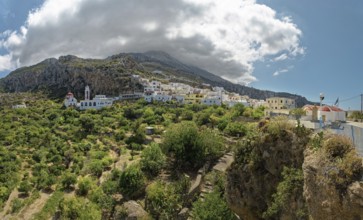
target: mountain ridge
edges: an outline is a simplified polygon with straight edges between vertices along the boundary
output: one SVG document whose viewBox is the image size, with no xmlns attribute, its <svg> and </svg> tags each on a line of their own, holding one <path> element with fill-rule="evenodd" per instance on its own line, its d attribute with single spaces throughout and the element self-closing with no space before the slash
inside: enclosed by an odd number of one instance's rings
<svg viewBox="0 0 363 220">
<path fill-rule="evenodd" d="M 152 70 L 160 70 L 168 75 L 173 75 L 176 79 L 194 83 L 207 83 L 213 86 L 217 86 L 224 87 L 227 91 L 247 95 L 251 98 L 258 99 L 264 99 L 276 96 L 291 98 L 295 99 L 299 107 L 311 103 L 304 97 L 284 92 L 276 92 L 265 90 L 261 90 L 233 83 L 198 67 L 186 64 L 178 60 L 167 53 L 162 51 L 149 51 L 144 53 L 121 53 L 110 56 L 104 59 L 86 59 L 71 55 L 62 56 L 58 58 L 48 58 L 37 64 L 27 67 L 23 67 L 13 71 L 5 77 L 0 79 L 0 91 L 7 92 L 15 92 L 46 91 L 51 97 L 58 98 L 63 98 L 68 91 L 73 91 L 75 95 L 83 97 L 83 89 L 85 85 L 90 85 L 95 93 L 101 93 L 107 95 L 117 95 L 123 92 L 138 91 L 142 91 L 142 86 L 132 80 L 131 74 L 139 74 L 150 77 L 154 77 Z"/>
</svg>

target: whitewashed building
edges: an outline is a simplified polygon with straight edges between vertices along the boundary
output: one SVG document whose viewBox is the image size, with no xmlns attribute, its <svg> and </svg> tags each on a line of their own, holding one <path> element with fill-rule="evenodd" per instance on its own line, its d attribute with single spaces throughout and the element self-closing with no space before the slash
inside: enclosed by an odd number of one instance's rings
<svg viewBox="0 0 363 220">
<path fill-rule="evenodd" d="M 345 111 L 335 106 L 327 106 L 329 105 L 321 106 L 306 105 L 302 108 L 305 110 L 306 114 L 307 115 L 303 118 L 306 120 L 319 121 L 317 120 L 324 122 L 333 122 L 338 121 L 345 122 L 346 120 L 346 115 Z"/>
<path fill-rule="evenodd" d="M 66 97 L 64 101 L 64 105 L 67 107 L 71 107 L 71 106 L 79 108 L 80 110 L 93 109 L 97 109 L 97 110 L 105 107 L 112 106 L 113 102 L 113 98 L 108 98 L 104 95 L 96 95 L 92 100 L 90 99 L 91 95 L 91 91 L 88 85 L 85 88 L 85 100 L 83 100 L 78 103 L 76 98 L 74 97 L 73 93 L 69 92 Z"/>
<path fill-rule="evenodd" d="M 212 105 L 216 105 L 220 106 L 222 103 L 221 97 L 220 96 L 217 96 L 213 97 L 208 97 L 201 100 L 201 104 L 210 105 L 208 106 Z"/>
<path fill-rule="evenodd" d="M 20 104 L 12 106 L 13 109 L 17 109 L 26 108 L 28 107 L 23 103 L 24 104 Z"/>
<path fill-rule="evenodd" d="M 64 101 L 64 106 L 68 108 L 69 107 L 74 106 L 72 107 L 77 107 L 77 103 L 78 103 L 76 98 L 74 97 L 73 93 L 69 92 L 66 96 L 66 97 Z"/>
<path fill-rule="evenodd" d="M 94 109 L 98 110 L 103 108 L 106 107 L 112 106 L 113 102 L 113 100 L 112 98 L 108 98 L 104 95 L 97 95 L 91 100 L 82 100 L 79 104 L 79 106 L 80 110 L 93 109 Z"/>
<path fill-rule="evenodd" d="M 143 97 L 143 93 L 138 93 L 134 92 L 136 93 L 122 94 L 121 93 L 118 99 L 121 100 L 126 100 L 139 99 Z"/>
</svg>

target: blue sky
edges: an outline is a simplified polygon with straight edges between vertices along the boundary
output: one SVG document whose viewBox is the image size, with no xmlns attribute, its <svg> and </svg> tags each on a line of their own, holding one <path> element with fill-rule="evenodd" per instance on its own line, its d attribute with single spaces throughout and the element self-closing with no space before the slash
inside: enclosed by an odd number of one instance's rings
<svg viewBox="0 0 363 220">
<path fill-rule="evenodd" d="M 255 72 L 257 77 L 262 80 L 251 84 L 256 88 L 276 90 L 277 91 L 286 91 L 303 95 L 307 97 L 311 100 L 318 101 L 320 92 L 325 94 L 325 100 L 327 104 L 331 104 L 335 102 L 338 97 L 341 101 L 340 106 L 346 109 L 360 109 L 360 94 L 363 93 L 363 75 L 361 66 L 363 62 L 363 58 L 362 54 L 363 48 L 363 1 L 345 1 L 335 0 L 323 1 L 303 0 L 305 1 L 291 0 L 281 0 L 277 1 L 267 0 L 258 1 L 275 9 L 278 13 L 290 15 L 296 24 L 303 32 L 301 43 L 306 49 L 306 54 L 300 58 L 281 63 L 270 64 L 272 67 L 267 67 L 266 63 L 259 63 L 256 67 Z M 270 74 L 276 69 L 288 67 L 286 66 L 295 66 L 291 70 L 276 77 Z M 349 101 L 343 101 L 349 99 Z"/>
<path fill-rule="evenodd" d="M 360 72 L 363 61 L 361 53 L 363 46 L 363 1 L 319 0 L 256 0 L 228 0 L 230 8 L 218 3 L 212 7 L 205 7 L 204 2 L 209 3 L 213 0 L 204 0 L 197 4 L 189 0 L 175 0 L 171 6 L 170 1 L 158 0 L 158 9 L 141 0 L 139 5 L 136 1 L 110 0 L 98 1 L 62 0 L 29 0 L 25 1 L 13 0 L 0 0 L 0 43 L 0 70 L 2 58 L 4 67 L 17 67 L 36 63 L 48 57 L 56 57 L 66 54 L 72 54 L 84 57 L 102 58 L 120 52 L 141 52 L 152 49 L 164 50 L 185 62 L 196 64 L 233 82 L 244 82 L 255 88 L 277 91 L 283 91 L 302 95 L 313 101 L 318 101 L 321 91 L 325 94 L 326 104 L 333 104 L 338 97 L 341 101 L 340 106 L 346 109 L 360 109 L 360 96 L 362 89 L 363 76 Z M 11 70 L 3 68 L 0 72 L 0 77 L 5 75 Z M 179 18 L 170 19 L 176 12 L 181 11 Z M 43 6 L 38 12 L 30 11 Z M 256 26 L 260 29 L 245 31 Z M 136 12 L 128 14 L 130 10 Z M 21 26 L 24 26 L 22 34 Z"/>
</svg>

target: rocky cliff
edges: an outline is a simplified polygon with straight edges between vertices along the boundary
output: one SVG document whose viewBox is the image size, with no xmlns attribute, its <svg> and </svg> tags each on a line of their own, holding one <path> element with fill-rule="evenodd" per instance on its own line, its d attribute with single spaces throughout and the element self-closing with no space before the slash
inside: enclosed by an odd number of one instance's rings
<svg viewBox="0 0 363 220">
<path fill-rule="evenodd" d="M 256 219 L 306 219 L 304 200 L 302 196 L 303 185 L 301 168 L 303 161 L 303 153 L 308 142 L 308 135 L 309 131 L 296 129 L 291 123 L 284 119 L 280 118 L 272 121 L 267 125 L 259 130 L 251 137 L 246 138 L 237 148 L 235 162 L 228 171 L 227 184 L 226 188 L 227 200 L 232 210 L 242 218 L 251 220 Z"/>
<path fill-rule="evenodd" d="M 258 131 L 244 140 L 236 149 L 236 158 L 228 172 L 226 191 L 227 200 L 231 209 L 243 219 L 284 219 L 288 220 L 301 219 L 310 219 L 317 220 L 324 219 L 331 220 L 350 219 L 354 220 L 363 219 L 363 172 L 362 159 L 357 153 L 351 141 L 347 137 L 327 134 L 312 134 L 303 127 L 295 128 L 286 121 L 273 120 Z"/>
<path fill-rule="evenodd" d="M 362 159 L 357 154 L 350 140 L 342 136 L 329 136 L 321 142 L 320 146 L 316 145 L 308 149 L 305 153 L 305 160 L 303 165 L 304 177 L 304 194 L 309 210 L 312 219 L 341 220 L 350 219 L 355 220 L 359 220 L 363 219 L 363 174 Z"/>
<path fill-rule="evenodd" d="M 287 93 L 278 93 L 270 91 L 264 91 L 245 86 L 232 83 L 218 76 L 196 67 L 185 64 L 172 57 L 168 53 L 157 51 L 152 51 L 144 53 L 123 53 L 109 57 L 105 59 L 83 59 L 73 56 L 64 56 L 57 59 L 51 58 L 33 66 L 20 68 L 12 72 L 6 77 L 0 80 L 0 91 L 7 92 L 23 92 L 45 90 L 53 97 L 62 98 L 69 91 L 73 91 L 77 97 L 83 97 L 83 90 L 85 85 L 90 85 L 94 93 L 109 95 L 117 95 L 121 92 L 131 91 L 140 89 L 141 86 L 133 82 L 130 76 L 132 74 L 140 74 L 150 78 L 156 75 L 151 73 L 155 70 L 163 71 L 163 76 L 166 76 L 176 81 L 182 81 L 190 84 L 207 83 L 213 86 L 223 86 L 227 91 L 239 93 L 257 99 L 264 99 L 275 96 L 294 98 L 298 106 L 302 106 L 309 103 L 304 97 Z"/>
<path fill-rule="evenodd" d="M 117 60 L 109 59 L 103 60 L 83 59 L 73 56 L 64 56 L 57 59 L 51 58 L 33 66 L 18 69 L 11 73 L 0 81 L 0 85 L 5 92 L 16 92 L 43 91 L 47 93 L 52 97 L 57 98 L 63 98 L 68 91 L 72 91 L 78 97 L 83 97 L 83 92 L 86 85 L 90 86 L 92 90 L 92 95 L 99 94 L 114 95 L 118 95 L 122 92 L 138 91 L 142 90 L 142 86 L 136 82 L 130 77 L 132 72 L 138 70 L 139 66 L 130 59 Z"/>
</svg>

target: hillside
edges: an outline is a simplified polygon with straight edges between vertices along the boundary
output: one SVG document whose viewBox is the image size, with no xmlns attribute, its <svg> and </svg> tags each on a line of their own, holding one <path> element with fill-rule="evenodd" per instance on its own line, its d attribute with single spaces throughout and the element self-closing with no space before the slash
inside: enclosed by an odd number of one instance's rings
<svg viewBox="0 0 363 220">
<path fill-rule="evenodd" d="M 144 53 L 122 53 L 103 59 L 84 59 L 69 55 L 60 57 L 59 59 L 51 58 L 32 66 L 18 69 L 12 72 L 7 76 L 0 80 L 0 91 L 11 92 L 46 91 L 52 98 L 63 98 L 68 91 L 73 91 L 77 97 L 83 97 L 83 90 L 85 85 L 90 85 L 95 93 L 109 95 L 117 95 L 122 92 L 139 91 L 142 87 L 138 84 L 132 81 L 131 74 L 138 74 L 147 77 L 167 78 L 173 81 L 179 81 L 191 84 L 196 84 L 207 83 L 213 86 L 219 86 L 224 87 L 227 91 L 234 92 L 257 99 L 264 99 L 275 96 L 294 98 L 299 106 L 309 103 L 304 97 L 282 92 L 265 91 L 245 86 L 232 83 L 200 68 L 182 63 L 165 52 L 153 51 Z M 162 74 L 152 73 L 156 70 L 162 72 Z"/>
</svg>

